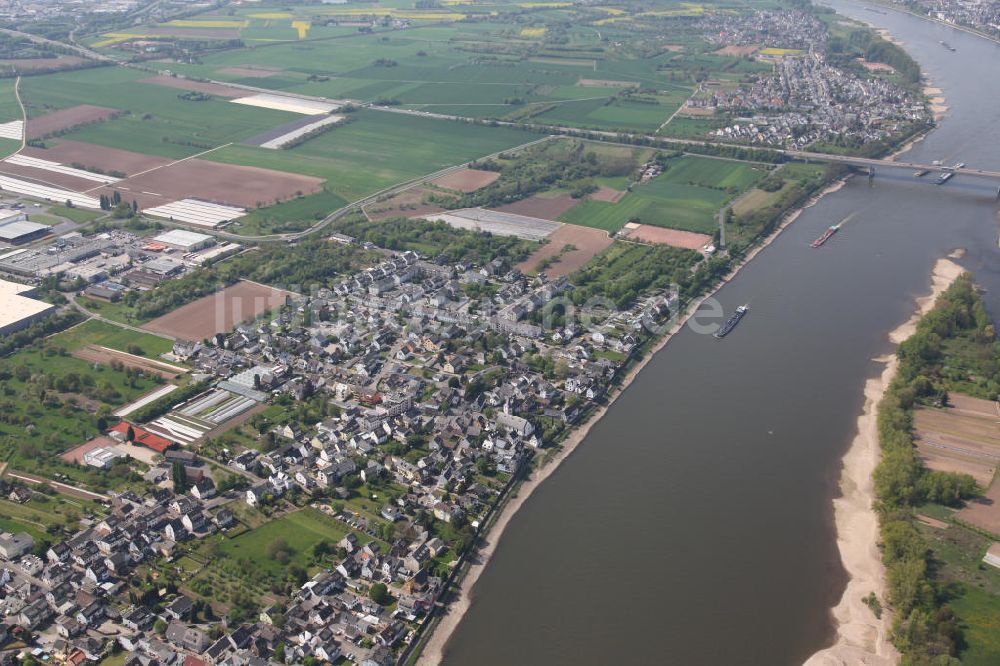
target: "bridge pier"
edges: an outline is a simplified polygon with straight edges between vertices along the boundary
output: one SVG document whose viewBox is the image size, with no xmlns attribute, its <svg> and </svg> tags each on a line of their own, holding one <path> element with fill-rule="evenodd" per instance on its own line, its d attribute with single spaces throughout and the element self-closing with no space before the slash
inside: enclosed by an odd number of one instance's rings
<svg viewBox="0 0 1000 666">
<path fill-rule="evenodd" d="M 868 171 L 868 177 L 869 187 L 873 186 L 875 175 L 875 170 L 874 166 L 869 166 Z"/>
</svg>

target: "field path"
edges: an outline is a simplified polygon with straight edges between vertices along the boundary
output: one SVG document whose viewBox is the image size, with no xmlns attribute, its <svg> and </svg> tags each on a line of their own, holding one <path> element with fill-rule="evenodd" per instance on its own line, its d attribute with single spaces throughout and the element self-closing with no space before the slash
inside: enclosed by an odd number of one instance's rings
<svg viewBox="0 0 1000 666">
<path fill-rule="evenodd" d="M 60 493 L 73 497 L 90 500 L 110 501 L 111 498 L 106 495 L 86 490 L 41 477 L 14 470 L 7 470 L 7 477 L 36 485 L 43 484 L 47 484 L 51 486 Z"/>
<path fill-rule="evenodd" d="M 22 128 L 21 147 L 14 153 L 15 155 L 20 153 L 25 149 L 26 145 L 27 124 L 28 122 L 26 110 L 21 97 L 19 89 L 22 76 L 18 75 L 15 81 L 14 91 L 16 100 L 21 110 L 22 116 Z"/>
</svg>

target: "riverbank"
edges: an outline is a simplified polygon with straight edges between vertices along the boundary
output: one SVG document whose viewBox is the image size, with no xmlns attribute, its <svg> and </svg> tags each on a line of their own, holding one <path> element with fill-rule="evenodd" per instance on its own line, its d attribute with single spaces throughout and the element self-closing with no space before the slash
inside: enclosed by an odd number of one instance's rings
<svg viewBox="0 0 1000 666">
<path fill-rule="evenodd" d="M 586 438 L 589 432 L 659 351 L 663 349 L 697 311 L 705 300 L 713 296 L 743 268 L 771 243 L 808 208 L 813 206 L 825 196 L 842 188 L 849 176 L 837 180 L 812 197 L 802 206 L 786 214 L 772 233 L 757 245 L 713 288 L 703 296 L 691 302 L 682 315 L 648 352 L 631 367 L 618 386 L 609 394 L 607 402 L 594 411 L 586 422 L 569 434 L 560 444 L 560 449 L 547 463 L 532 472 L 530 476 L 516 488 L 515 495 L 509 497 L 491 528 L 482 539 L 482 543 L 453 594 L 454 599 L 434 628 L 432 633 L 420 652 L 416 666 L 433 666 L 442 661 L 447 643 L 474 601 L 472 594 L 476 583 L 486 568 L 509 522 L 532 494 Z"/>
<path fill-rule="evenodd" d="M 888 666 L 898 662 L 899 655 L 889 640 L 891 613 L 884 609 L 879 619 L 862 600 L 873 592 L 883 602 L 885 597 L 885 572 L 879 548 L 879 525 L 877 515 L 872 506 L 875 499 L 873 473 L 880 457 L 876 410 L 897 370 L 897 357 L 892 354 L 875 360 L 885 364 L 881 374 L 867 380 L 864 387 L 865 404 L 857 425 L 857 434 L 844 457 L 840 481 L 841 496 L 833 501 L 838 547 L 843 565 L 848 575 L 848 581 L 840 602 L 832 611 L 837 628 L 835 644 L 816 653 L 806 662 L 806 666 L 833 666 L 862 663 L 872 666 Z M 897 345 L 914 334 L 919 319 L 930 311 L 937 299 L 964 271 L 949 258 L 936 261 L 931 278 L 931 293 L 916 300 L 916 308 L 910 319 L 889 334 L 890 341 Z"/>
</svg>

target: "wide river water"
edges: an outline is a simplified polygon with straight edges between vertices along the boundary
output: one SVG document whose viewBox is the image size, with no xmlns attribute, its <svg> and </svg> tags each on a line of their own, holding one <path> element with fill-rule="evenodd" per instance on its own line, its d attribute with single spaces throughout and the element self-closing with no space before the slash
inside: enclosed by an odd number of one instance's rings
<svg viewBox="0 0 1000 666">
<path fill-rule="evenodd" d="M 886 334 L 910 316 L 916 297 L 929 291 L 929 276 L 935 260 L 960 247 L 969 250 L 963 262 L 986 288 L 990 310 L 1000 312 L 996 183 L 958 176 L 942 188 L 898 170 L 878 174 L 872 188 L 862 176 L 808 210 L 717 295 L 727 310 L 749 302 L 752 312 L 725 341 L 684 329 L 646 367 L 577 449 L 524 505 L 505 531 L 492 560 L 473 591 L 473 604 L 446 647 L 447 666 L 646 664 L 773 666 L 798 664 L 834 639 L 830 608 L 838 601 L 846 581 L 836 546 L 831 513 L 842 457 L 855 434 L 865 380 L 881 369 L 871 360 L 892 350 Z M 877 13 L 845 0 L 828 3 L 843 14 L 889 29 L 920 63 L 934 85 L 943 88 L 951 109 L 938 128 L 905 156 L 914 161 L 967 162 L 970 166 L 1000 169 L 1000 45 L 898 12 Z M 840 233 L 818 251 L 808 246 L 826 227 L 847 219 Z M 946 51 L 938 41 L 947 40 L 958 52 Z"/>
</svg>

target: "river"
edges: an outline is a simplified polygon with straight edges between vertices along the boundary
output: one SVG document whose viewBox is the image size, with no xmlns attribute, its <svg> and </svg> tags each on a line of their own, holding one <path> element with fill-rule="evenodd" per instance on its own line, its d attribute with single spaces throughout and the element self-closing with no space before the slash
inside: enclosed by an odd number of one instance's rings
<svg viewBox="0 0 1000 666">
<path fill-rule="evenodd" d="M 650 363 L 561 467 L 535 492 L 509 524 L 490 563 L 474 589 L 472 605 L 446 648 L 445 665 L 733 664 L 771 666 L 798 664 L 834 639 L 830 610 L 842 594 L 845 578 L 836 547 L 831 500 L 836 493 L 841 458 L 855 433 L 865 379 L 881 369 L 871 360 L 892 350 L 885 335 L 911 315 L 916 297 L 927 292 L 933 262 L 959 246 L 969 251 L 963 262 L 987 288 L 990 311 L 1000 311 L 995 184 L 957 177 L 941 188 L 900 171 L 877 175 L 873 187 L 860 177 L 808 210 L 717 295 L 727 311 L 745 302 L 753 309 L 736 331 L 722 341 L 684 329 Z M 1000 76 L 1000 45 L 904 14 L 871 12 L 850 1 L 829 1 L 841 13 L 891 30 L 946 95 L 951 109 L 938 128 L 906 156 L 919 163 L 938 159 L 1000 169 Z M 808 246 L 826 227 L 847 219 L 840 233 L 819 251 Z M 952 54 L 937 43 L 943 38 L 958 49 Z"/>
</svg>

